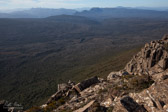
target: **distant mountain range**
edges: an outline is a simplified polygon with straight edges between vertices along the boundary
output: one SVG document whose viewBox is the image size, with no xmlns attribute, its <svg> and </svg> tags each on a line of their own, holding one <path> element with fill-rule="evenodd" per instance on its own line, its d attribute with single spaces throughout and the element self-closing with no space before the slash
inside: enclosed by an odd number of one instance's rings
<svg viewBox="0 0 168 112">
<path fill-rule="evenodd" d="M 142 7 L 136 8 L 122 7 L 118 7 L 116 8 L 91 8 L 89 11 L 89 8 L 79 9 L 57 9 L 39 8 L 35 8 L 23 10 L 11 12 L 9 13 L 5 13 L 1 12 L 0 14 L 0 18 L 44 18 L 52 16 L 63 15 L 68 15 L 83 16 L 89 18 L 96 19 L 100 19 L 117 18 L 152 18 L 167 19 L 168 17 L 168 11 L 164 10 L 164 11 L 153 10 L 155 9 Z M 159 9 L 161 9 L 160 7 Z"/>
<path fill-rule="evenodd" d="M 20 11 L 16 11 L 8 13 L 0 13 L 0 18 L 45 18 L 51 16 L 61 15 L 64 14 L 69 15 L 73 15 L 76 11 L 77 10 L 69 9 L 55 9 L 39 8 L 31 8 L 33 9 L 29 9 Z"/>
<path fill-rule="evenodd" d="M 88 11 L 76 12 L 75 15 L 87 17 L 96 19 L 100 19 L 115 18 L 157 18 L 161 19 L 161 18 L 163 19 L 168 18 L 168 11 L 160 11 L 150 10 L 140 9 L 126 8 L 121 7 L 117 8 L 92 8 L 92 9 Z"/>
<path fill-rule="evenodd" d="M 163 11 L 167 11 L 168 9 L 168 7 L 135 7 L 138 9 L 145 9 L 150 10 Z"/>
</svg>

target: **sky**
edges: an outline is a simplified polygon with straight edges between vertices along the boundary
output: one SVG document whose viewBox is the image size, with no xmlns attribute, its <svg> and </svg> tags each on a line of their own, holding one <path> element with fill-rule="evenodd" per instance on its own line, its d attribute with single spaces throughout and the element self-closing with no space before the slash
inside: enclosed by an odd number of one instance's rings
<svg viewBox="0 0 168 112">
<path fill-rule="evenodd" d="M 168 0 L 0 0 L 0 9 L 7 9 L 24 8 L 58 8 L 70 8 L 70 9 L 86 7 L 115 7 L 119 6 L 128 7 L 168 7 Z"/>
</svg>

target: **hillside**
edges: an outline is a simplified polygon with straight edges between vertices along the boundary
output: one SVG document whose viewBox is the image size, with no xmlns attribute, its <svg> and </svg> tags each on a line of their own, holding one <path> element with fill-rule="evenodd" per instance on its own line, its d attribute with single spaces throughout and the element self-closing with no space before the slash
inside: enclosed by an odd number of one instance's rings
<svg viewBox="0 0 168 112">
<path fill-rule="evenodd" d="M 98 21 L 86 18 L 87 17 L 71 16 L 61 15 L 63 16 L 55 16 L 43 19 L 0 19 L 0 83 L 0 99 L 5 99 L 12 102 L 16 101 L 22 104 L 26 109 L 34 105 L 39 105 L 45 103 L 48 98 L 57 90 L 57 83 L 67 82 L 70 79 L 76 82 L 78 82 L 84 79 L 97 75 L 101 77 L 106 77 L 112 70 L 116 71 L 122 69 L 130 59 L 132 55 L 134 55 L 143 44 L 152 40 L 160 38 L 160 35 L 165 34 L 168 30 L 168 20 L 148 19 L 130 19 L 126 18 L 114 19 L 110 19 L 103 21 Z"/>
<path fill-rule="evenodd" d="M 61 22 L 75 24 L 80 24 L 91 25 L 95 25 L 100 23 L 92 19 L 90 19 L 86 17 L 79 16 L 69 15 L 60 15 L 58 16 L 52 16 L 45 18 L 47 20 L 56 22 L 54 21 L 59 22 Z"/>
<path fill-rule="evenodd" d="M 168 74 L 167 76 L 168 68 L 168 35 L 166 35 L 160 40 L 156 40 L 146 44 L 138 53 L 134 55 L 124 68 L 117 72 L 112 71 L 107 77 L 107 79 L 100 78 L 96 76 L 84 80 L 78 83 L 72 81 L 68 81 L 67 83 L 58 84 L 58 91 L 50 97 L 46 103 L 41 106 L 31 108 L 25 112 L 49 111 L 64 112 L 62 111 L 75 112 L 166 112 L 168 108 L 168 96 L 167 98 L 168 90 Z"/>
</svg>

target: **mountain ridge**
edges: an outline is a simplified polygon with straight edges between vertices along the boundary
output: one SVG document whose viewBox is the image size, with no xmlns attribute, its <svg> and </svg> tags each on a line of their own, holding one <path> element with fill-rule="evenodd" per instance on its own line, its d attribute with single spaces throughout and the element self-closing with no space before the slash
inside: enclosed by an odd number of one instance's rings
<svg viewBox="0 0 168 112">
<path fill-rule="evenodd" d="M 168 18 L 167 13 L 168 15 L 168 12 L 166 11 L 157 11 L 153 10 L 141 9 L 123 8 L 119 8 L 121 7 L 117 8 L 93 8 L 87 11 L 77 12 L 76 11 L 75 15 L 83 16 L 96 19 L 100 19 L 115 18 L 160 18 L 164 19 Z"/>
<path fill-rule="evenodd" d="M 62 9 L 64 8 L 58 9 L 40 8 L 35 8 L 24 10 L 16 11 L 8 13 L 0 13 L 0 18 L 45 18 L 50 16 L 65 15 L 72 15 L 88 17 L 94 19 L 103 20 L 101 19 L 116 18 L 133 18 L 131 17 L 138 18 L 152 18 L 167 19 L 168 17 L 168 11 L 166 10 L 158 10 L 141 8 L 137 8 L 121 7 L 117 7 L 115 8 L 92 8 L 88 10 L 85 10 L 79 11 L 76 9 Z"/>
<path fill-rule="evenodd" d="M 55 111 L 60 112 L 64 111 L 85 112 L 98 112 L 96 111 L 105 112 L 111 111 L 118 112 L 152 112 L 150 111 L 156 112 L 160 112 L 167 111 L 168 107 L 168 97 L 166 96 L 168 92 L 168 74 L 167 76 L 168 70 L 168 40 L 168 35 L 165 35 L 161 40 L 153 41 L 149 43 L 145 44 L 145 47 L 141 49 L 141 51 L 134 55 L 130 62 L 126 65 L 125 69 L 121 70 L 117 72 L 112 72 L 108 75 L 107 80 L 102 78 L 94 77 L 85 80 L 79 83 L 75 84 L 74 82 L 70 81 L 68 83 L 58 84 L 58 91 L 50 97 L 50 99 L 43 105 L 39 107 L 29 109 L 27 112 L 46 111 Z M 144 67 L 138 67 L 140 63 Z M 149 66 L 146 66 L 146 63 L 149 63 Z M 140 59 L 138 58 L 142 58 L 142 62 Z M 161 69 L 157 67 L 161 67 L 162 71 Z M 151 50 L 151 52 L 148 51 Z"/>
<path fill-rule="evenodd" d="M 64 8 L 58 9 L 42 8 L 32 8 L 30 9 L 24 10 L 11 12 L 9 13 L 0 13 L 0 18 L 45 18 L 51 16 L 62 15 L 64 14 L 69 15 L 73 15 L 76 11 L 77 10 L 69 9 L 62 9 Z"/>
</svg>

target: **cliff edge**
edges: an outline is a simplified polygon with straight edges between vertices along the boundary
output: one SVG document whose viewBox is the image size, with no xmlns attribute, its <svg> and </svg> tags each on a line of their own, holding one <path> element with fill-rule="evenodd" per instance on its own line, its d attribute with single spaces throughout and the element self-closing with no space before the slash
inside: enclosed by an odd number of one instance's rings
<svg viewBox="0 0 168 112">
<path fill-rule="evenodd" d="M 39 107 L 35 107 L 28 110 L 26 112 L 47 111 L 51 111 L 60 112 L 64 111 L 69 112 L 73 111 L 76 112 L 168 112 L 168 35 L 165 35 L 161 40 L 157 40 L 146 44 L 127 64 L 123 70 L 116 72 L 112 72 L 108 75 L 107 79 L 98 78 L 96 76 L 76 84 L 70 80 L 68 83 L 60 84 L 58 86 L 58 91 L 49 98 L 47 102 L 43 105 Z"/>
</svg>

